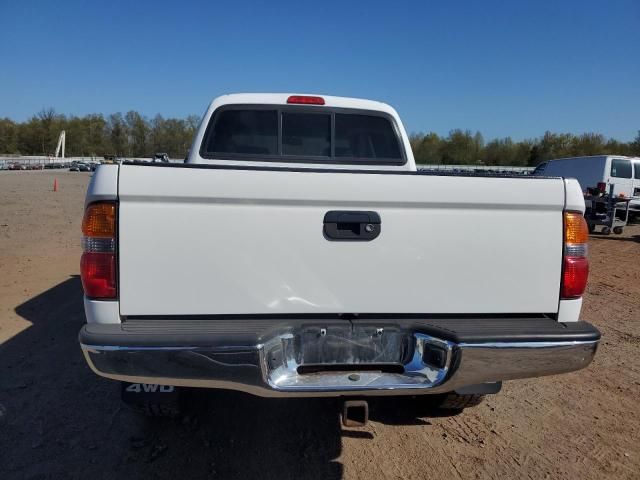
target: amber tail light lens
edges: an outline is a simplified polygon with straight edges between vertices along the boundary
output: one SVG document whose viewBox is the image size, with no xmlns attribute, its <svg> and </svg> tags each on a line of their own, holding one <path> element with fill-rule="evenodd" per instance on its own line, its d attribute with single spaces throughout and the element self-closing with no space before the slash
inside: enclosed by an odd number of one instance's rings
<svg viewBox="0 0 640 480">
<path fill-rule="evenodd" d="M 82 226 L 83 236 L 82 240 L 83 252 L 81 259 L 80 269 L 83 288 L 86 296 L 93 299 L 115 299 L 117 295 L 116 252 L 116 202 L 97 202 L 87 206 L 83 219 Z"/>
</svg>

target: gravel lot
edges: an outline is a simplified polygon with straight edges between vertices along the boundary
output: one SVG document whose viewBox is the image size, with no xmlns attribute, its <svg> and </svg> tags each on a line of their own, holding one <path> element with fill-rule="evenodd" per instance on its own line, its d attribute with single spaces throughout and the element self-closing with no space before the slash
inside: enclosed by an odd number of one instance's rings
<svg viewBox="0 0 640 480">
<path fill-rule="evenodd" d="M 95 376 L 86 366 L 77 343 L 77 333 L 84 321 L 81 287 L 78 276 L 80 223 L 88 174 L 58 171 L 0 172 L 0 479 L 20 478 L 365 478 L 640 478 L 640 226 L 626 228 L 624 236 L 590 238 L 591 277 L 582 317 L 600 327 L 604 338 L 595 361 L 588 369 L 568 375 L 507 383 L 500 395 L 457 416 L 439 417 L 407 401 L 381 401 L 373 405 L 372 420 L 366 428 L 346 430 L 339 425 L 337 402 L 329 400 L 267 400 L 236 393 L 203 391 L 194 398 L 190 415 L 180 420 L 149 421 L 120 406 L 118 384 Z M 59 192 L 52 192 L 54 178 L 59 180 Z"/>
</svg>

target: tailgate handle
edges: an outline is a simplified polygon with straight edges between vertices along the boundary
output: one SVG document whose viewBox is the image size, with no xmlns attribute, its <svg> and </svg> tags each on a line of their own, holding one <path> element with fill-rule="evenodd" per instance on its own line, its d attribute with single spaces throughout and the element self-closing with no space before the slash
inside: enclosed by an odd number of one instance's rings
<svg viewBox="0 0 640 480">
<path fill-rule="evenodd" d="M 323 231 L 324 235 L 327 240 L 342 241 L 371 241 L 379 236 L 381 229 L 381 220 L 378 212 L 368 211 L 330 211 L 325 214 L 323 222 L 324 226 Z"/>
</svg>

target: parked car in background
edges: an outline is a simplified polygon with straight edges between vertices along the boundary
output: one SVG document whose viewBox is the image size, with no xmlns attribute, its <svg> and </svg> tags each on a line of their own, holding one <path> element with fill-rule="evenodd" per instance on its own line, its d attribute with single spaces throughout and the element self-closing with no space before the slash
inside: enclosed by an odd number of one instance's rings
<svg viewBox="0 0 640 480">
<path fill-rule="evenodd" d="M 124 382 L 125 398 L 154 414 L 165 413 L 163 394 L 174 393 L 174 386 L 232 389 L 267 397 L 333 396 L 346 398 L 344 419 L 355 407 L 365 412 L 367 395 L 406 395 L 452 410 L 477 404 L 485 394 L 498 393 L 502 381 L 568 372 L 586 367 L 593 359 L 600 337 L 597 329 L 579 318 L 587 277 L 585 203 L 577 180 L 554 177 L 461 174 L 452 176 L 417 171 L 409 140 L 396 110 L 383 103 L 359 99 L 311 95 L 241 94 L 214 99 L 197 131 L 186 163 L 127 163 L 100 166 L 91 180 L 85 203 L 81 273 L 87 322 L 78 336 L 88 365 L 99 375 Z"/>
<path fill-rule="evenodd" d="M 115 155 L 104 155 L 103 158 L 104 159 L 102 163 L 109 164 L 117 163 L 117 162 L 121 160 Z"/>
<path fill-rule="evenodd" d="M 602 155 L 598 156 L 590 156 L 553 159 L 538 165 L 532 175 L 559 176 L 577 179 L 582 191 L 586 193 L 587 189 L 598 189 L 604 193 L 609 193 L 610 186 L 613 186 L 613 194 L 617 196 L 623 196 L 627 198 L 640 197 L 640 158 L 615 155 Z M 634 213 L 640 213 L 640 198 L 630 201 L 630 210 Z"/>
<path fill-rule="evenodd" d="M 152 158 L 152 162 L 160 162 L 167 163 L 170 161 L 169 156 L 167 153 L 155 153 Z"/>
</svg>

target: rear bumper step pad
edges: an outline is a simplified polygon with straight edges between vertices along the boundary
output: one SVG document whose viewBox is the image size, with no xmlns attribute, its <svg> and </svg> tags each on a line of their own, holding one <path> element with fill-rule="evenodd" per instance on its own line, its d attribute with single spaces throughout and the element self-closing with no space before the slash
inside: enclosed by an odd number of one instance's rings
<svg viewBox="0 0 640 480">
<path fill-rule="evenodd" d="M 341 326 L 350 324 L 354 326 L 375 326 L 415 331 L 458 343 L 494 342 L 579 341 L 599 340 L 600 332 L 588 322 L 570 322 L 562 323 L 550 318 L 456 318 L 408 318 L 404 319 L 364 318 L 346 320 L 333 317 L 312 317 L 300 319 L 266 317 L 255 319 L 236 318 L 184 319 L 148 319 L 141 317 L 121 324 L 86 324 L 80 332 L 80 343 L 132 346 L 137 345 L 166 345 L 172 342 L 186 343 L 198 346 L 254 345 L 276 335 L 300 329 L 307 325 Z"/>
</svg>

